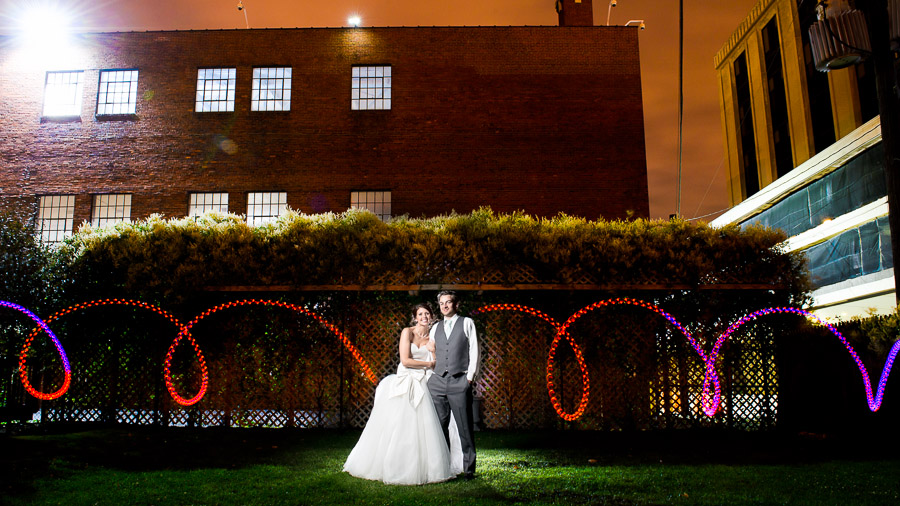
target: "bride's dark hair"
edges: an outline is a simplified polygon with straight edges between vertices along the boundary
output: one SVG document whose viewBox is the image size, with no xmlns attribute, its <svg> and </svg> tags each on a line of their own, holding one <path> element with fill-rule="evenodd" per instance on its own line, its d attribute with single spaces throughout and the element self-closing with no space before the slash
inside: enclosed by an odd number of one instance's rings
<svg viewBox="0 0 900 506">
<path fill-rule="evenodd" d="M 423 302 L 416 305 L 412 308 L 412 316 L 410 326 L 415 326 L 417 323 L 416 317 L 419 309 L 426 309 L 432 317 L 433 321 L 435 313 L 431 304 L 427 302 Z"/>
</svg>

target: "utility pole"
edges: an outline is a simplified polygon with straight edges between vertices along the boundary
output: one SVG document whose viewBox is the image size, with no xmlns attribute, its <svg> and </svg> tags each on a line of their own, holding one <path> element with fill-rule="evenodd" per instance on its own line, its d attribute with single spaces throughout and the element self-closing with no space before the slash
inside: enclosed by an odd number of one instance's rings
<svg viewBox="0 0 900 506">
<path fill-rule="evenodd" d="M 681 197 L 682 193 L 681 189 L 682 173 L 682 147 L 683 141 L 682 137 L 683 123 L 683 32 L 684 19 L 683 10 L 683 0 L 679 0 L 679 47 L 678 70 L 678 95 L 677 128 L 677 159 L 676 182 L 676 195 L 675 214 L 676 218 L 682 218 L 681 207 Z"/>
</svg>

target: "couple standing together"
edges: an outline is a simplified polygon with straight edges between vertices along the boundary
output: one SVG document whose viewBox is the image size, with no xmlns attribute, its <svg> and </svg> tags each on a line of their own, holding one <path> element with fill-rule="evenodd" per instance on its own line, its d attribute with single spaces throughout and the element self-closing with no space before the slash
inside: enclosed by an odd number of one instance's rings
<svg viewBox="0 0 900 506">
<path fill-rule="evenodd" d="M 437 297 L 443 319 L 435 323 L 429 303 L 418 304 L 413 309 L 413 326 L 402 330 L 399 346 L 400 364 L 396 373 L 384 378 L 376 388 L 374 405 L 368 421 L 359 440 L 344 464 L 344 470 L 357 477 L 393 484 L 421 484 L 445 481 L 463 472 L 468 480 L 474 476 L 476 460 L 472 408 L 473 382 L 478 369 L 479 359 L 476 329 L 472 319 L 458 315 L 459 298 L 455 292 L 442 290 Z"/>
</svg>

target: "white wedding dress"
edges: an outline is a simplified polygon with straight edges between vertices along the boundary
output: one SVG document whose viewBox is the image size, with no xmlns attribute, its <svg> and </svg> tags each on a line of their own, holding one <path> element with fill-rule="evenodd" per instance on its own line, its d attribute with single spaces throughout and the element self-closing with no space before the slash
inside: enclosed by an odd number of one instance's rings
<svg viewBox="0 0 900 506">
<path fill-rule="evenodd" d="M 345 462 L 343 470 L 355 477 L 382 481 L 389 484 L 413 485 L 445 481 L 462 472 L 462 453 L 455 421 L 451 417 L 450 430 L 451 448 L 448 450 L 427 385 L 427 380 L 433 372 L 420 369 L 408 369 L 400 363 L 396 374 L 389 375 L 380 382 L 376 389 L 373 409 L 359 440 Z M 411 347 L 411 358 L 423 361 L 432 361 L 431 353 L 425 348 L 418 348 L 414 343 Z"/>
</svg>

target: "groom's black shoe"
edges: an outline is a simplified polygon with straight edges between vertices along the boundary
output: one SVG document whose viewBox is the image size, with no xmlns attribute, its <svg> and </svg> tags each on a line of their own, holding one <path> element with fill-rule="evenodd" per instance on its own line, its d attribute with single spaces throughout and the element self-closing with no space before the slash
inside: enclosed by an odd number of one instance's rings
<svg viewBox="0 0 900 506">
<path fill-rule="evenodd" d="M 472 472 L 468 472 L 464 474 L 464 479 L 468 481 L 474 479 L 475 477 L 474 473 Z"/>
</svg>

